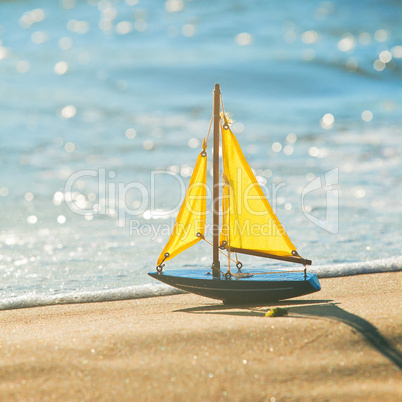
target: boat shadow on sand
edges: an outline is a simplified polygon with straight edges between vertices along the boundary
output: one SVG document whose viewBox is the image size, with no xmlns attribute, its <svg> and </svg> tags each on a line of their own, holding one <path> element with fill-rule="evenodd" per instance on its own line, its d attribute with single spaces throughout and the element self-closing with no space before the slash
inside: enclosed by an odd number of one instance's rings
<svg viewBox="0 0 402 402">
<path fill-rule="evenodd" d="M 324 319 L 344 323 L 359 333 L 378 351 L 386 357 L 399 368 L 402 368 L 402 353 L 385 338 L 373 324 L 366 320 L 341 308 L 330 300 L 309 300 L 307 301 L 287 301 L 277 302 L 271 306 L 287 308 L 288 312 L 288 316 L 294 318 Z M 269 306 L 237 305 L 209 305 L 178 310 L 176 311 L 200 314 L 217 314 L 243 316 L 265 317 L 270 308 Z"/>
</svg>

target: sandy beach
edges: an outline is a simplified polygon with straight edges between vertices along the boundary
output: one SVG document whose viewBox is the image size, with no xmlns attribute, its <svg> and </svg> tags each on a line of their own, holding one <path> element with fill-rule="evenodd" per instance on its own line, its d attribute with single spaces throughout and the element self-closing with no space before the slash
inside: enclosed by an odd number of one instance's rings
<svg viewBox="0 0 402 402">
<path fill-rule="evenodd" d="M 0 400 L 36 401 L 57 400 L 146 400 L 269 400 L 372 400 L 391 401 L 402 400 L 401 351 L 402 316 L 401 309 L 402 272 L 353 276 L 322 280 L 322 292 L 274 305 L 289 308 L 289 316 L 273 318 L 264 315 L 273 306 L 243 307 L 225 306 L 220 302 L 188 294 L 115 302 L 53 306 L 17 310 L 1 311 Z"/>
</svg>

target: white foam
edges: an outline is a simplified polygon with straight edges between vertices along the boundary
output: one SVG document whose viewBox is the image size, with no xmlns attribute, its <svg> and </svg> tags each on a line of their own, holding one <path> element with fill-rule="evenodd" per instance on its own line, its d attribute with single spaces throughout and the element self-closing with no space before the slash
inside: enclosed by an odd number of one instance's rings
<svg viewBox="0 0 402 402">
<path fill-rule="evenodd" d="M 319 278 L 323 278 L 347 276 L 364 274 L 388 272 L 401 271 L 402 269 L 402 255 L 389 258 L 370 261 L 324 265 L 315 267 L 313 266 L 308 268 L 308 272 L 315 273 Z"/>
<path fill-rule="evenodd" d="M 146 285 L 132 286 L 107 290 L 79 292 L 55 295 L 40 295 L 36 294 L 9 298 L 0 301 L 0 310 L 5 310 L 26 308 L 62 304 L 69 304 L 86 303 L 125 300 L 179 294 L 184 292 L 164 284 L 144 284 Z"/>
<path fill-rule="evenodd" d="M 56 295 L 40 295 L 36 294 L 4 299 L 0 303 L 0 310 L 5 310 L 64 304 L 86 303 L 125 300 L 179 294 L 184 292 L 164 284 L 144 284 L 146 285 L 132 286 L 107 290 L 78 292 Z M 333 264 L 314 267 L 309 267 L 308 272 L 315 273 L 320 278 L 338 277 L 363 274 L 402 271 L 402 255 L 390 258 L 371 261 L 352 263 Z"/>
</svg>

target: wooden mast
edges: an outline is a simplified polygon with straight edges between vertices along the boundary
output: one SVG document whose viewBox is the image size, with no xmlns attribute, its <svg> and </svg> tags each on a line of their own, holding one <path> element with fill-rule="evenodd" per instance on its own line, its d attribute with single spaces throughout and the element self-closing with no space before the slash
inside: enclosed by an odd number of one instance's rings
<svg viewBox="0 0 402 402">
<path fill-rule="evenodd" d="M 219 146 L 220 140 L 219 136 L 220 126 L 220 97 L 221 93 L 219 84 L 215 84 L 213 100 L 213 119 L 214 123 L 213 134 L 213 200 L 212 204 L 213 208 L 213 266 L 212 264 L 213 277 L 220 278 L 219 244 L 219 172 Z"/>
</svg>

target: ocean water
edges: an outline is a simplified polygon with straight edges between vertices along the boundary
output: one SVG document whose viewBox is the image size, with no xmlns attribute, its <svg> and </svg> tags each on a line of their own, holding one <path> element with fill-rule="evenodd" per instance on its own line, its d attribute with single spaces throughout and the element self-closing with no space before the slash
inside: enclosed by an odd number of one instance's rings
<svg viewBox="0 0 402 402">
<path fill-rule="evenodd" d="M 171 229 L 202 142 L 208 131 L 212 110 L 212 91 L 216 81 L 221 85 L 225 111 L 234 116 L 232 127 L 247 158 L 272 205 L 301 256 L 314 260 L 311 270 L 322 277 L 402 270 L 401 246 L 402 42 L 402 4 L 397 1 L 255 1 L 118 1 L 96 0 L 28 1 L 0 1 L 0 309 L 33 305 L 142 297 L 176 291 L 152 282 L 146 273 L 153 270 Z M 166 268 L 210 267 L 212 251 L 207 243 L 200 243 L 167 264 Z M 279 265 L 262 259 L 243 257 L 243 264 L 261 267 Z"/>
</svg>

